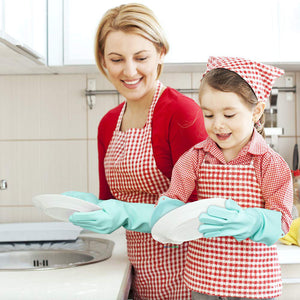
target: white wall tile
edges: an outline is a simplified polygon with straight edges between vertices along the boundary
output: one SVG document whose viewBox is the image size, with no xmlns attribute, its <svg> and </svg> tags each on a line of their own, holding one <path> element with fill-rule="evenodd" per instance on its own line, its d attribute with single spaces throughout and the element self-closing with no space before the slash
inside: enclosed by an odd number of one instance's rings
<svg viewBox="0 0 300 300">
<path fill-rule="evenodd" d="M 96 98 L 96 104 L 93 108 L 88 110 L 88 137 L 89 139 L 93 139 L 97 138 L 98 128 L 99 123 L 103 116 L 111 109 L 117 106 L 119 102 L 119 96 L 117 95 L 97 95 Z"/>
<path fill-rule="evenodd" d="M 109 110 L 115 107 L 122 101 L 121 96 L 117 94 L 115 95 L 106 95 L 96 95 L 96 103 L 93 109 L 88 109 L 88 139 L 97 139 L 98 126 L 101 119 Z M 93 74 L 88 74 L 87 79 L 96 79 L 96 90 L 116 90 L 113 86 L 103 75 Z"/>
<path fill-rule="evenodd" d="M 43 139 L 80 138 L 87 138 L 87 107 L 84 92 L 86 85 L 86 75 L 53 75 L 51 76 L 41 76 L 40 115 L 40 138 Z"/>
<path fill-rule="evenodd" d="M 65 191 L 72 190 L 87 191 L 88 186 L 87 169 L 87 141 L 24 141 L 20 142 L 0 142 L 0 178 L 8 181 L 8 189 L 0 192 L 0 205 L 33 205 L 31 200 L 34 195 L 46 193 L 61 193 Z"/>
<path fill-rule="evenodd" d="M 42 76 L 33 75 L 29 76 L 0 76 L 0 86 L 1 94 L 0 103 L 1 107 L 0 114 L 0 139 L 37 139 L 70 138 L 84 138 L 87 134 L 87 108 L 85 100 L 84 92 L 86 80 L 86 75 L 52 75 Z"/>
<path fill-rule="evenodd" d="M 95 194 L 98 198 L 99 192 L 99 183 L 98 164 L 98 157 L 97 142 L 96 140 L 92 140 L 88 142 L 88 172 L 89 184 L 88 188 L 89 192 Z"/>
<path fill-rule="evenodd" d="M 192 88 L 197 89 L 199 89 L 200 85 L 200 83 L 203 73 L 192 73 Z"/>
<path fill-rule="evenodd" d="M 45 215 L 39 208 L 27 206 L 11 207 L 4 207 L 0 206 L 0 217 L 1 223 L 9 223 L 30 222 L 49 222 L 58 221 Z"/>
<path fill-rule="evenodd" d="M 164 73 L 160 76 L 159 80 L 166 86 L 169 86 L 175 89 L 190 89 L 191 87 L 191 73 Z"/>
<path fill-rule="evenodd" d="M 0 88 L 1 92 L 0 103 L 0 139 L 30 139 L 39 137 L 40 111 L 40 76 L 0 76 Z"/>
</svg>

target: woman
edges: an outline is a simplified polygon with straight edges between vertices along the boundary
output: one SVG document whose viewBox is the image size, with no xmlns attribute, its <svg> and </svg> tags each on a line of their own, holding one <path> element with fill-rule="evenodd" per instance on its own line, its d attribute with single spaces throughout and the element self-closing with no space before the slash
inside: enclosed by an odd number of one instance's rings
<svg viewBox="0 0 300 300">
<path fill-rule="evenodd" d="M 95 54 L 97 64 L 101 72 L 110 80 L 121 95 L 127 100 L 107 113 L 100 122 L 98 130 L 99 176 L 100 185 L 99 204 L 103 210 L 89 213 L 75 213 L 69 220 L 75 224 L 96 232 L 109 233 L 121 226 L 126 228 L 128 255 L 133 267 L 133 290 L 135 299 L 190 299 L 190 292 L 183 283 L 182 279 L 187 247 L 187 243 L 176 248 L 160 244 L 151 238 L 149 225 L 139 218 L 152 215 L 152 209 L 160 194 L 168 189 L 174 164 L 183 153 L 195 144 L 206 138 L 202 113 L 199 107 L 195 102 L 171 88 L 163 86 L 158 80 L 162 70 L 163 59 L 169 47 L 161 29 L 151 10 L 140 4 L 127 4 L 109 10 L 102 18 L 96 36 Z M 66 193 L 90 201 L 98 202 L 94 195 L 74 192 Z"/>
</svg>

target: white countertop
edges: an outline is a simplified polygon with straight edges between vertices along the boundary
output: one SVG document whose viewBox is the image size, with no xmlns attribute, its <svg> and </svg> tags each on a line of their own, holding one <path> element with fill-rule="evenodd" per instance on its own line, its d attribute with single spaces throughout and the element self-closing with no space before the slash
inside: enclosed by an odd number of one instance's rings
<svg viewBox="0 0 300 300">
<path fill-rule="evenodd" d="M 115 242 L 111 258 L 101 262 L 81 266 L 62 269 L 34 271 L 0 271 L 0 280 L 1 284 L 0 293 L 0 299 L 11 300 L 71 300 L 91 300 L 95 299 L 112 300 L 127 299 L 128 292 L 130 287 L 130 282 L 131 266 L 127 258 L 125 230 L 122 228 L 108 235 L 84 232 L 80 235 L 98 237 L 111 240 Z"/>
<path fill-rule="evenodd" d="M 295 245 L 285 245 L 279 242 L 276 245 L 277 247 L 279 259 L 279 263 L 282 264 L 300 264 L 300 247 Z"/>
<path fill-rule="evenodd" d="M 97 237 L 111 240 L 115 243 L 111 258 L 101 262 L 75 267 L 62 269 L 33 271 L 0 271 L 0 280 L 1 284 L 0 295 L 0 299 L 11 300 L 82 300 L 80 299 L 89 300 L 98 299 L 109 300 L 116 300 L 127 299 L 131 281 L 131 267 L 127 256 L 125 230 L 122 228 L 109 235 L 93 233 L 88 231 L 81 233 L 81 236 L 86 236 Z M 300 264 L 300 247 L 296 246 L 289 246 L 277 243 L 280 264 Z"/>
</svg>

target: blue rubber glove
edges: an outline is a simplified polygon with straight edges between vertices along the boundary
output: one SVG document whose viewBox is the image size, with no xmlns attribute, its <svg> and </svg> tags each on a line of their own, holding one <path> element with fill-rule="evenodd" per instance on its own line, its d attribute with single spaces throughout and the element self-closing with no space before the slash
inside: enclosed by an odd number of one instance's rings
<svg viewBox="0 0 300 300">
<path fill-rule="evenodd" d="M 134 203 L 130 203 L 112 199 L 108 200 L 103 200 L 99 206 L 103 209 L 97 211 L 82 213 L 76 212 L 70 216 L 69 220 L 75 225 L 79 226 L 85 229 L 100 233 L 110 233 L 122 226 L 129 230 L 141 232 L 151 232 L 150 223 L 151 216 L 154 208 L 154 204 Z"/>
<path fill-rule="evenodd" d="M 207 213 L 202 213 L 199 217 L 199 221 L 204 224 L 200 224 L 199 231 L 207 238 L 211 237 L 232 236 L 239 241 L 249 238 L 253 241 L 263 243 L 269 246 L 272 245 L 280 238 L 284 235 L 281 228 L 281 212 L 259 208 L 249 208 L 243 209 L 234 201 L 230 199 L 225 201 L 225 208 L 215 206 L 211 206 L 208 208 Z"/>
<path fill-rule="evenodd" d="M 98 199 L 95 195 L 91 193 L 87 193 L 75 191 L 68 191 L 61 194 L 64 195 L 72 197 L 81 199 L 94 204 L 99 205 L 102 201 Z"/>
<path fill-rule="evenodd" d="M 89 230 L 101 233 L 110 233 L 122 226 L 128 230 L 147 233 L 151 233 L 152 225 L 151 221 L 154 210 L 155 210 L 155 218 L 158 219 L 171 210 L 177 207 L 184 204 L 183 202 L 166 197 L 162 198 L 167 200 L 160 204 L 158 209 L 155 209 L 154 204 L 136 203 L 130 203 L 113 199 L 109 200 L 102 200 L 99 206 L 103 209 L 98 211 L 83 213 L 75 213 L 68 218 L 73 224 Z M 178 204 L 174 206 L 174 202 Z"/>
<path fill-rule="evenodd" d="M 158 203 L 155 208 L 152 215 L 151 220 L 151 229 L 157 221 L 166 214 L 171 211 L 178 207 L 179 207 L 185 204 L 185 203 L 179 200 L 170 198 L 165 196 L 161 196 L 163 197 L 160 197 Z"/>
</svg>

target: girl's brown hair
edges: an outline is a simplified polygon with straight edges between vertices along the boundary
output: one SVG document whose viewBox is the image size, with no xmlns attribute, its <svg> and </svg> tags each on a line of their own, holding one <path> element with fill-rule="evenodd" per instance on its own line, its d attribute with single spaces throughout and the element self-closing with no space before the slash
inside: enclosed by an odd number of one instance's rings
<svg viewBox="0 0 300 300">
<path fill-rule="evenodd" d="M 201 97 L 206 84 L 210 86 L 210 87 L 223 92 L 232 92 L 237 94 L 241 97 L 248 103 L 254 107 L 258 102 L 258 100 L 250 85 L 239 75 L 236 73 L 227 69 L 219 68 L 211 70 L 205 74 L 201 81 L 199 93 L 199 100 L 201 104 Z M 265 117 L 264 112 L 258 122 L 254 124 L 255 128 L 265 138 L 264 125 L 265 121 Z"/>
</svg>

